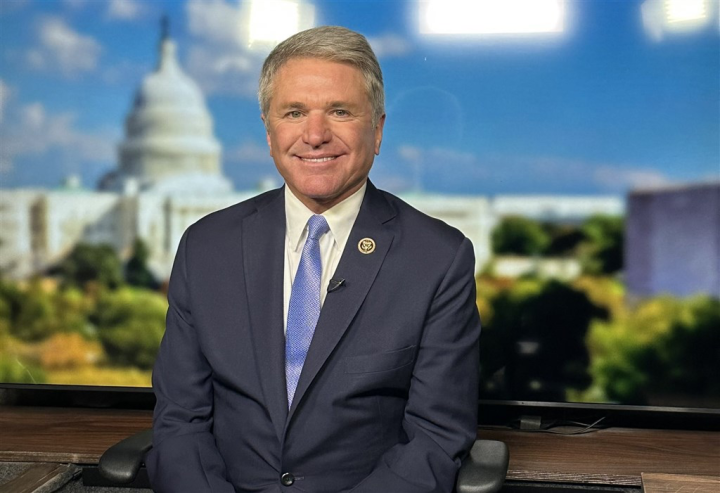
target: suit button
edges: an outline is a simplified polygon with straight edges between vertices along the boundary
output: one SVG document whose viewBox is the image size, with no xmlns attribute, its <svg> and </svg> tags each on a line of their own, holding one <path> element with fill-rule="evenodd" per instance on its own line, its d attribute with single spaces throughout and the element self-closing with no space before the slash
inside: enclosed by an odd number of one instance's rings
<svg viewBox="0 0 720 493">
<path fill-rule="evenodd" d="M 294 484 L 295 480 L 295 478 L 293 474 L 289 473 L 285 472 L 287 473 L 283 473 L 281 477 L 281 481 L 282 485 L 286 486 L 290 486 Z"/>
</svg>

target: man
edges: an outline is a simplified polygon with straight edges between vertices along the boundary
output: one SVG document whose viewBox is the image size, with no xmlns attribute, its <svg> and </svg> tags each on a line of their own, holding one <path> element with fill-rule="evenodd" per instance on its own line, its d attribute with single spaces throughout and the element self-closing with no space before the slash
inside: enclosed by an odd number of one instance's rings
<svg viewBox="0 0 720 493">
<path fill-rule="evenodd" d="M 287 186 L 210 215 L 190 227 L 181 241 L 170 281 L 167 326 L 153 376 L 156 400 L 153 448 L 146 461 L 154 489 L 159 492 L 209 492 L 416 493 L 452 491 L 460 462 L 475 439 L 476 422 L 479 320 L 475 304 L 472 244 L 458 231 L 415 210 L 392 195 L 377 190 L 367 179 L 375 155 L 379 153 L 385 119 L 382 73 L 366 38 L 341 27 L 321 27 L 299 33 L 277 46 L 263 64 L 259 97 L 270 153 Z"/>
</svg>

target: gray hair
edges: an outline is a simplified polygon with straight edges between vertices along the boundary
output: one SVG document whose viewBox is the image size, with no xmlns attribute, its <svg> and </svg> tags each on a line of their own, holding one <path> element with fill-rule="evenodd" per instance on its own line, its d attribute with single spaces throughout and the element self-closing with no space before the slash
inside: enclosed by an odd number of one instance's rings
<svg viewBox="0 0 720 493">
<path fill-rule="evenodd" d="M 360 70 L 365 81 L 366 91 L 372 107 L 372 123 L 375 127 L 384 113 L 384 88 L 381 68 L 373 51 L 367 40 L 363 35 L 343 27 L 335 26 L 321 26 L 297 33 L 276 46 L 265 60 L 260 74 L 258 97 L 262 114 L 268 114 L 273 88 L 273 80 L 282 66 L 290 60 L 298 58 L 314 58 L 348 64 Z"/>
</svg>

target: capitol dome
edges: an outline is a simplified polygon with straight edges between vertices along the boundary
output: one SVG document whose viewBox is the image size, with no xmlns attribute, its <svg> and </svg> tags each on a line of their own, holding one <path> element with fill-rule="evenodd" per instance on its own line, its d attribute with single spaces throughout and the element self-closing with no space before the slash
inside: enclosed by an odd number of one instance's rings
<svg viewBox="0 0 720 493">
<path fill-rule="evenodd" d="M 220 163 L 221 146 L 213 134 L 213 122 L 199 87 L 183 72 L 178 63 L 175 44 L 167 35 L 163 35 L 160 45 L 159 63 L 156 69 L 143 80 L 135 96 L 131 110 L 125 122 L 125 138 L 119 147 L 119 168 L 102 179 L 100 189 L 122 191 L 145 191 L 195 193 L 215 193 L 232 191 L 231 183 L 222 175 Z"/>
</svg>

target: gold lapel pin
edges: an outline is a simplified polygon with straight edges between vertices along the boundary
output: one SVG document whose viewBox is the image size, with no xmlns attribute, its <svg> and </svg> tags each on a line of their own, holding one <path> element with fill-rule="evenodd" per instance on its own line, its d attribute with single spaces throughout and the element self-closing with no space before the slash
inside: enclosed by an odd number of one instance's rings
<svg viewBox="0 0 720 493">
<path fill-rule="evenodd" d="M 363 254 L 370 254 L 375 251 L 376 246 L 375 241 L 370 238 L 364 238 L 358 242 L 358 250 Z"/>
</svg>

